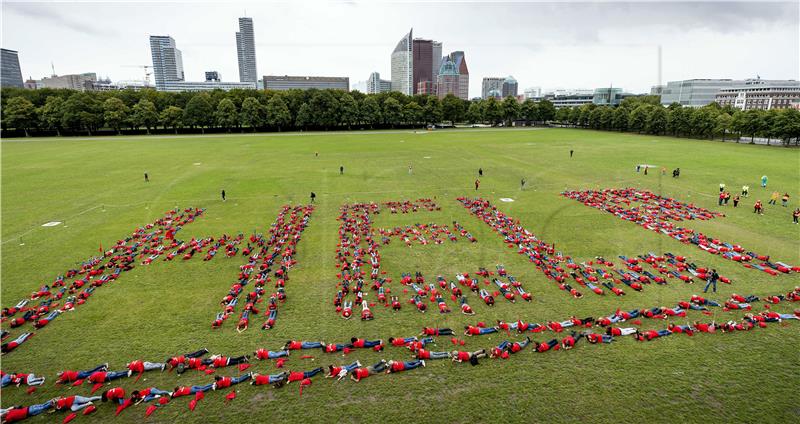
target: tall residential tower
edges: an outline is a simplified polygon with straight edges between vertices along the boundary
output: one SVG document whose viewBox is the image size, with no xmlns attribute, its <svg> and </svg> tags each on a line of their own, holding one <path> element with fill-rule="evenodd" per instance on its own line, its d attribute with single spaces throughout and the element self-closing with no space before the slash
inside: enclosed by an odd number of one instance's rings
<svg viewBox="0 0 800 424">
<path fill-rule="evenodd" d="M 414 93 L 413 78 L 413 49 L 412 28 L 398 43 L 391 56 L 391 85 L 392 91 L 397 91 L 410 96 Z"/>
<path fill-rule="evenodd" d="M 236 33 L 236 40 L 238 60 L 239 76 L 240 82 L 257 82 L 259 78 L 257 72 L 255 47 L 253 23 L 252 18 L 242 17 L 239 20 L 239 32 Z"/>
<path fill-rule="evenodd" d="M 184 74 L 181 51 L 177 49 L 175 41 L 171 36 L 150 36 L 150 44 L 156 88 L 163 91 L 167 82 L 184 81 Z"/>
<path fill-rule="evenodd" d="M 0 87 L 14 87 L 21 88 L 23 87 L 23 83 L 17 51 L 5 49 L 0 49 L 0 74 L 1 78 L 0 83 Z"/>
</svg>

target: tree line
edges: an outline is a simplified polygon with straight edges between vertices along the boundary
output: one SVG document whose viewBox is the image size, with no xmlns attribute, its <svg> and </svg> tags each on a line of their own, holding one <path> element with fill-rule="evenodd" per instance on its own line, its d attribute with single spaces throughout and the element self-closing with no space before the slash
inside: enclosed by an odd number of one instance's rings
<svg viewBox="0 0 800 424">
<path fill-rule="evenodd" d="M 559 124 L 600 130 L 625 131 L 658 135 L 666 135 L 704 139 L 722 139 L 735 138 L 737 141 L 743 137 L 750 137 L 751 143 L 756 136 L 782 140 L 785 145 L 792 143 L 797 144 L 800 139 L 800 112 L 796 109 L 772 109 L 768 110 L 752 109 L 743 111 L 728 105 L 722 107 L 715 102 L 701 108 L 683 107 L 676 102 L 664 108 L 660 103 L 658 96 L 642 96 L 624 99 L 618 107 L 600 106 L 588 104 L 577 107 L 558 109 L 554 122 Z"/>
<path fill-rule="evenodd" d="M 31 90 L 6 88 L 2 90 L 2 127 L 6 137 L 11 129 L 20 135 L 57 135 L 165 131 L 176 132 L 321 130 L 414 127 L 443 123 L 489 124 L 495 126 L 550 124 L 584 128 L 697 138 L 762 137 L 781 139 L 787 144 L 800 138 L 800 111 L 794 109 L 742 111 L 729 106 L 721 107 L 715 103 L 699 108 L 682 107 L 678 104 L 662 107 L 658 96 L 628 97 L 615 107 L 586 104 L 578 107 L 557 109 L 547 100 L 536 102 L 529 99 L 520 103 L 513 97 L 468 101 L 449 95 L 442 99 L 429 95 L 408 96 L 397 92 L 373 94 L 335 90 L 297 90 L 281 91 L 245 90 L 190 92 L 160 92 L 155 90 L 79 91 L 60 89 Z"/>
<path fill-rule="evenodd" d="M 2 90 L 2 126 L 4 130 L 14 129 L 24 133 L 63 135 L 125 132 L 164 130 L 175 132 L 190 130 L 204 132 L 208 129 L 230 131 L 280 131 L 291 130 L 417 127 L 431 124 L 464 122 L 498 124 L 523 119 L 529 122 L 548 122 L 556 116 L 552 103 L 527 101 L 521 104 L 514 99 L 469 102 L 450 95 L 442 99 L 429 95 L 408 96 L 395 92 L 366 95 L 358 91 L 348 92 L 337 90 L 298 90 L 280 91 L 246 90 L 191 92 L 161 92 L 153 90 L 79 91 L 60 89 L 25 90 L 8 88 Z"/>
</svg>

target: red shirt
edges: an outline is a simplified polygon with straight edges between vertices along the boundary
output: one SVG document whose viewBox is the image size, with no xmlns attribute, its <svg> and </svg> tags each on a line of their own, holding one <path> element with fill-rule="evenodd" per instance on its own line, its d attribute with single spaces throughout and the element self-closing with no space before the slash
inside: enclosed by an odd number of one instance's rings
<svg viewBox="0 0 800 424">
<path fill-rule="evenodd" d="M 213 361 L 213 366 L 218 368 L 227 366 L 228 358 L 223 356 L 222 356 L 215 358 Z"/>
<path fill-rule="evenodd" d="M 404 370 L 405 370 L 405 365 L 403 362 L 399 361 L 395 362 L 393 362 L 391 366 L 391 371 L 394 372 L 400 372 Z"/>
<path fill-rule="evenodd" d="M 329 371 L 329 375 L 334 377 L 338 375 L 343 368 L 341 367 L 332 367 Z"/>
<path fill-rule="evenodd" d="M 28 418 L 28 407 L 24 407 L 20 408 L 11 409 L 4 417 L 2 422 L 8 423 L 20 421 Z"/>
<path fill-rule="evenodd" d="M 355 370 L 354 370 L 353 374 L 355 375 L 356 380 L 360 381 L 361 379 L 366 378 L 370 375 L 368 370 L 365 368 L 359 368 Z"/>
<path fill-rule="evenodd" d="M 64 398 L 60 398 L 56 400 L 56 409 L 61 410 L 63 410 L 71 408 L 72 404 L 74 403 L 75 397 L 76 396 L 71 396 Z"/>
<path fill-rule="evenodd" d="M 303 379 L 304 377 L 304 373 L 302 372 L 290 372 L 289 376 L 288 377 L 288 382 L 299 381 Z"/>
<path fill-rule="evenodd" d="M 189 358 L 188 361 L 188 367 L 191 368 L 198 368 L 203 365 L 202 363 L 202 359 L 200 358 Z"/>
<path fill-rule="evenodd" d="M 121 399 L 125 398 L 125 391 L 123 388 L 119 387 L 115 387 L 106 391 L 106 398 L 112 401 L 116 401 L 117 399 Z"/>
<path fill-rule="evenodd" d="M 139 360 L 134 360 L 128 364 L 128 369 L 134 372 L 138 372 L 139 373 L 144 372 L 144 366 L 143 361 Z"/>
<path fill-rule="evenodd" d="M 468 326 L 468 334 L 473 335 L 479 335 L 481 330 L 479 327 L 472 326 Z"/>
<path fill-rule="evenodd" d="M 58 381 L 65 382 L 70 382 L 74 381 L 78 379 L 78 372 L 76 371 L 66 370 L 68 371 L 63 371 L 61 375 L 59 376 Z"/>
<path fill-rule="evenodd" d="M 103 371 L 97 371 L 99 372 L 92 373 L 88 378 L 89 381 L 95 383 L 104 383 L 106 379 L 107 375 L 107 372 Z"/>
<path fill-rule="evenodd" d="M 182 356 L 174 357 L 171 358 L 168 362 L 170 366 L 175 367 L 180 363 L 184 363 L 185 362 L 185 358 L 182 354 Z"/>
<path fill-rule="evenodd" d="M 365 340 L 363 339 L 357 339 L 353 344 L 354 347 L 359 348 L 363 348 L 365 344 Z"/>
<path fill-rule="evenodd" d="M 258 349 L 256 352 L 256 356 L 257 358 L 262 360 L 267 359 L 269 359 L 268 355 L 269 353 L 269 351 L 265 349 L 261 348 L 263 349 Z"/>
<path fill-rule="evenodd" d="M 469 361 L 470 357 L 470 356 L 469 352 L 459 351 L 457 355 L 457 359 L 460 361 Z"/>
<path fill-rule="evenodd" d="M 214 382 L 217 389 L 230 387 L 231 385 L 231 378 L 226 376 Z"/>
<path fill-rule="evenodd" d="M 173 397 L 187 396 L 191 394 L 191 389 L 185 386 L 181 386 L 173 392 Z"/>
<path fill-rule="evenodd" d="M 300 350 L 302 347 L 302 343 L 298 341 L 291 341 L 288 346 L 288 349 L 291 350 Z"/>
<path fill-rule="evenodd" d="M 396 338 L 392 340 L 392 344 L 393 346 L 402 347 L 406 345 L 407 344 L 403 338 Z"/>
</svg>

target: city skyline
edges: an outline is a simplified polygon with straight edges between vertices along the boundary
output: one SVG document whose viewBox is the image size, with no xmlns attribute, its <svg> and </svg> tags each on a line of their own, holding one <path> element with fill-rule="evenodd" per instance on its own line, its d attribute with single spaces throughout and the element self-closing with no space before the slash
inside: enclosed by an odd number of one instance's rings
<svg viewBox="0 0 800 424">
<path fill-rule="evenodd" d="M 259 75 L 348 75 L 351 81 L 361 81 L 373 71 L 387 76 L 391 74 L 387 53 L 397 44 L 398 37 L 412 27 L 425 38 L 442 41 L 448 51 L 465 51 L 470 57 L 470 97 L 480 94 L 482 77 L 513 74 L 519 82 L 519 92 L 528 87 L 568 88 L 623 87 L 630 92 L 645 92 L 658 83 L 658 45 L 663 51 L 661 82 L 695 78 L 720 78 L 743 79 L 759 76 L 770 79 L 798 79 L 798 22 L 792 18 L 798 11 L 797 3 L 676 3 L 666 4 L 610 3 L 588 4 L 562 3 L 474 3 L 467 9 L 452 10 L 451 22 L 444 26 L 435 19 L 438 14 L 454 6 L 450 3 L 436 3 L 426 7 L 429 13 L 415 13 L 404 4 L 324 3 L 309 9 L 280 2 L 265 5 L 246 3 L 247 15 L 262 23 L 255 28 L 256 56 L 271 58 L 267 67 L 262 64 Z M 51 75 L 51 61 L 59 74 L 94 72 L 117 80 L 142 79 L 141 71 L 132 66 L 152 63 L 145 37 L 151 35 L 169 35 L 176 39 L 184 55 L 185 80 L 202 80 L 205 70 L 214 69 L 230 77 L 238 74 L 237 47 L 231 34 L 243 8 L 198 2 L 188 9 L 182 4 L 135 6 L 116 3 L 84 4 L 3 2 L 3 48 L 18 51 L 23 78 Z M 502 22 L 498 9 L 508 9 L 519 21 Z M 374 15 L 394 17 L 390 23 L 362 18 Z M 576 23 L 566 30 L 558 26 L 566 19 Z"/>
</svg>

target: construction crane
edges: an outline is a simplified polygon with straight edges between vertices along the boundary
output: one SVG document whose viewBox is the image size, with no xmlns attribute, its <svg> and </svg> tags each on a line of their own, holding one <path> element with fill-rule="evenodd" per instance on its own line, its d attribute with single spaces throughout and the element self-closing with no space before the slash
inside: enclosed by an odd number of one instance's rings
<svg viewBox="0 0 800 424">
<path fill-rule="evenodd" d="M 122 65 L 122 67 L 131 67 L 142 68 L 144 72 L 144 80 L 145 86 L 148 86 L 150 82 L 149 76 L 153 74 L 148 70 L 152 69 L 152 65 Z"/>
</svg>

